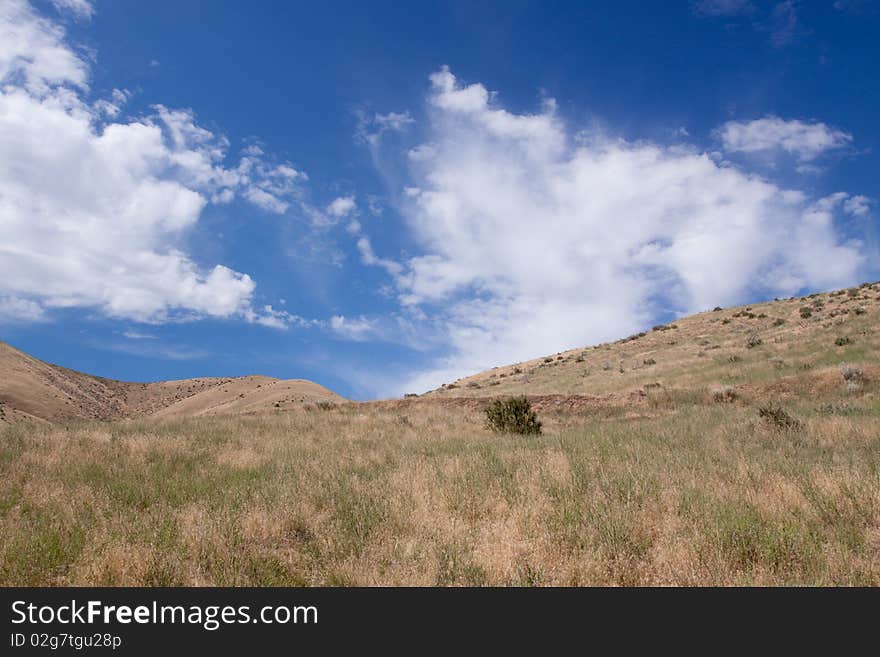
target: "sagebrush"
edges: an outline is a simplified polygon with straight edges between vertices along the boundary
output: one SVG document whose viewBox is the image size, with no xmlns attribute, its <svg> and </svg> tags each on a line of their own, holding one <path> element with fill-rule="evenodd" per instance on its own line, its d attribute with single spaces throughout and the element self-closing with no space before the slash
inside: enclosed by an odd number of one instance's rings
<svg viewBox="0 0 880 657">
<path fill-rule="evenodd" d="M 536 412 L 532 408 L 531 404 L 525 396 L 495 400 L 486 410 L 486 423 L 488 428 L 494 431 L 502 433 L 512 433 L 526 435 L 541 433 L 542 423 L 538 421 Z"/>
</svg>

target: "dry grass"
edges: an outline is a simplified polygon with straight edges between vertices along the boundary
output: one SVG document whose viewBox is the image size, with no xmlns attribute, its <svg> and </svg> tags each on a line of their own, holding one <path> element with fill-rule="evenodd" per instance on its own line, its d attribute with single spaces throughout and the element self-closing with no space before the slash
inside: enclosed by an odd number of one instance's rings
<svg viewBox="0 0 880 657">
<path fill-rule="evenodd" d="M 85 425 L 68 429 L 16 425 L 0 433 L 0 585 L 599 585 L 880 584 L 880 405 L 870 384 L 857 394 L 844 391 L 824 405 L 804 400 L 783 402 L 803 426 L 781 431 L 763 422 L 750 402 L 714 403 L 711 394 L 682 391 L 653 400 L 651 415 L 633 421 L 622 416 L 545 416 L 545 435 L 527 437 L 491 434 L 477 411 L 419 403 L 406 410 L 367 406 L 298 409 L 272 414 Z"/>
<path fill-rule="evenodd" d="M 700 388 L 715 384 L 734 386 L 770 382 L 801 374 L 805 368 L 836 368 L 841 362 L 876 363 L 880 348 L 880 282 L 851 289 L 853 294 L 840 291 L 702 313 L 678 319 L 674 323 L 614 342 L 572 350 L 522 363 L 492 369 L 454 382 L 454 388 L 442 388 L 427 394 L 431 398 L 509 395 L 596 395 L 621 394 L 658 383 L 666 386 Z M 816 304 L 809 319 L 800 318 L 798 309 L 807 303 Z M 850 340 L 838 346 L 837 338 L 846 336 Z"/>
<path fill-rule="evenodd" d="M 255 404 L 234 401 L 242 415 L 134 420 L 60 427 L 20 420 L 0 431 L 0 585 L 584 585 L 786 585 L 880 585 L 880 337 L 880 283 L 840 292 L 699 314 L 627 339 L 494 370 L 422 397 L 371 403 L 307 403 L 290 395 L 266 408 L 267 383 L 253 380 Z M 482 412 L 492 396 L 526 393 L 539 413 L 545 433 L 526 437 L 489 433 Z M 32 365 L 54 382 L 58 370 L 35 361 Z M 212 391 L 188 390 L 179 408 Z M 213 387 L 241 399 L 228 380 Z M 104 399 L 102 390 L 88 388 L 89 397 Z"/>
</svg>

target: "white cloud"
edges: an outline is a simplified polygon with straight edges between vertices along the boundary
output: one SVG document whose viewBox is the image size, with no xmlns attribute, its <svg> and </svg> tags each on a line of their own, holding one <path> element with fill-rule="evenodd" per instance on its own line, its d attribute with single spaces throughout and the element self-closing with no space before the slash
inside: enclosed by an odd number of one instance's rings
<svg viewBox="0 0 880 657">
<path fill-rule="evenodd" d="M 393 112 L 385 114 L 376 114 L 374 118 L 374 123 L 382 129 L 387 130 L 401 131 L 414 122 L 414 120 L 408 112 L 399 113 Z"/>
<path fill-rule="evenodd" d="M 351 196 L 335 198 L 327 207 L 326 213 L 335 218 L 342 218 L 353 212 L 356 208 L 355 198 Z"/>
<path fill-rule="evenodd" d="M 117 90 L 103 103 L 88 104 L 86 97 L 88 67 L 64 41 L 64 31 L 19 0 L 7 0 L 0 5 L 0 170 L 0 295 L 18 298 L 43 309 L 55 307 L 93 307 L 111 316 L 155 323 L 179 316 L 248 317 L 255 282 L 249 276 L 219 264 L 205 269 L 196 264 L 181 247 L 208 202 L 227 202 L 237 195 L 271 211 L 282 212 L 297 193 L 296 184 L 306 177 L 287 164 L 271 165 L 255 153 L 246 153 L 235 166 L 226 167 L 227 140 L 197 125 L 193 112 L 157 106 L 151 115 L 125 121 L 115 120 L 128 94 Z"/>
<path fill-rule="evenodd" d="M 763 118 L 747 122 L 732 121 L 724 124 L 717 132 L 726 151 L 750 153 L 784 151 L 794 156 L 801 162 L 809 162 L 830 151 L 843 148 L 852 143 L 852 135 L 819 122 L 806 122 L 798 120 L 786 120 L 773 116 Z"/>
<path fill-rule="evenodd" d="M 111 118 L 117 117 L 121 112 L 123 107 L 128 101 L 131 95 L 128 91 L 124 90 L 114 89 L 109 98 L 99 99 L 92 104 L 93 111 L 97 116 Z"/>
<path fill-rule="evenodd" d="M 90 0 L 52 0 L 53 5 L 60 11 L 66 11 L 70 12 L 79 18 L 90 19 L 94 13 L 94 6 Z"/>
<path fill-rule="evenodd" d="M 331 330 L 341 337 L 354 341 L 364 341 L 376 337 L 376 321 L 364 317 L 352 318 L 337 315 L 330 318 L 330 326 Z"/>
<path fill-rule="evenodd" d="M 844 206 L 845 211 L 854 216 L 861 217 L 865 216 L 869 213 L 871 201 L 866 196 L 858 195 L 845 199 Z"/>
<path fill-rule="evenodd" d="M 386 132 L 402 132 L 415 122 L 409 112 L 390 112 L 386 114 L 375 113 L 371 116 L 361 110 L 358 114 L 358 122 L 355 134 L 356 138 L 373 146 L 377 146 Z"/>
<path fill-rule="evenodd" d="M 83 89 L 87 87 L 88 67 L 63 41 L 64 32 L 60 26 L 36 14 L 25 0 L 5 0 L 0 5 L 0 80 L 7 84 L 13 82 L 34 94 L 46 93 L 53 85 L 65 83 Z"/>
<path fill-rule="evenodd" d="M 683 313 L 743 301 L 749 298 L 793 293 L 802 288 L 829 288 L 854 283 L 864 259 L 860 243 L 843 240 L 834 229 L 834 214 L 847 197 L 813 201 L 803 192 L 785 189 L 733 167 L 718 165 L 710 155 L 691 149 L 605 139 L 594 134 L 578 140 L 547 103 L 541 114 L 515 114 L 503 109 L 482 85 L 462 86 L 446 68 L 432 76 L 430 153 L 412 163 L 414 184 L 404 207 L 405 219 L 424 254 L 409 259 L 395 281 L 403 305 L 428 314 L 428 324 L 441 324 L 448 339 L 446 355 L 393 391 L 421 390 L 481 369 L 618 337 L 639 330 L 667 312 Z"/>
<path fill-rule="evenodd" d="M 285 329 L 291 326 L 306 327 L 322 325 L 320 320 L 309 320 L 282 310 L 275 310 L 272 305 L 265 305 L 260 311 L 256 311 L 248 309 L 245 313 L 245 319 L 249 322 L 276 329 Z"/>
<path fill-rule="evenodd" d="M 312 322 L 328 329 L 341 339 L 356 342 L 385 342 L 405 346 L 414 350 L 427 350 L 441 344 L 437 329 L 441 328 L 426 322 L 419 323 L 414 321 L 415 315 L 407 317 L 397 312 L 379 315 L 348 317 L 341 315 L 332 316 L 328 322 Z M 384 386 L 391 380 L 387 377 L 381 378 L 382 384 L 372 386 L 373 394 L 380 386 Z M 381 379 L 374 376 L 376 382 Z"/>
<path fill-rule="evenodd" d="M 0 323 L 19 322 L 24 322 L 31 323 L 45 319 L 45 312 L 40 305 L 30 300 L 9 296 L 0 296 Z"/>
<path fill-rule="evenodd" d="M 397 275 L 402 271 L 403 267 L 398 263 L 392 260 L 377 257 L 373 249 L 369 237 L 362 236 L 357 240 L 356 245 L 361 256 L 361 262 L 368 266 L 377 266 L 383 268 L 391 275 Z"/>
<path fill-rule="evenodd" d="M 134 330 L 127 330 L 122 332 L 123 337 L 130 339 L 138 340 L 149 339 L 158 339 L 158 336 L 140 331 Z"/>
</svg>

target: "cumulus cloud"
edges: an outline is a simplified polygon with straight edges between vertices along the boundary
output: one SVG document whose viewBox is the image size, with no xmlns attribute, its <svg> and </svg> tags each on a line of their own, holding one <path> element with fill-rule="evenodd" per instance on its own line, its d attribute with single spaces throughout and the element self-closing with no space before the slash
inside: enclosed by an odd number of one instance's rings
<svg viewBox="0 0 880 657">
<path fill-rule="evenodd" d="M 337 218 L 343 218 L 353 212 L 356 208 L 355 198 L 351 196 L 335 198 L 327 207 L 326 212 L 331 216 Z"/>
<path fill-rule="evenodd" d="M 182 248 L 184 236 L 195 226 L 206 204 L 226 202 L 238 196 L 270 211 L 283 213 L 304 175 L 285 163 L 270 165 L 260 152 L 247 151 L 234 166 L 226 166 L 228 143 L 225 138 L 199 126 L 192 111 L 156 106 L 150 115 L 121 121 L 118 117 L 128 94 L 118 89 L 102 102 L 87 102 L 88 68 L 65 41 L 63 28 L 41 16 L 22 0 L 7 0 L 0 5 L 0 177 L 0 296 L 18 299 L 17 308 L 31 308 L 35 316 L 52 307 L 92 307 L 112 317 L 157 323 L 174 317 L 238 317 L 263 323 L 280 321 L 276 316 L 250 308 L 255 285 L 251 277 L 221 264 L 203 269 Z"/>
<path fill-rule="evenodd" d="M 783 151 L 795 157 L 801 162 L 809 162 L 829 152 L 849 146 L 852 142 L 852 136 L 844 131 L 833 128 L 822 122 L 806 122 L 798 120 L 787 120 L 772 116 L 745 122 L 730 121 L 724 124 L 717 132 L 725 150 L 733 152 L 753 153 Z"/>
<path fill-rule="evenodd" d="M 87 88 L 88 67 L 63 41 L 64 33 L 62 28 L 49 20 L 37 15 L 24 0 L 5 0 L 0 6 L 0 80 L 5 84 L 14 83 L 34 94 L 46 93 L 53 85 L 67 84 L 82 90 Z"/>
<path fill-rule="evenodd" d="M 864 260 L 861 243 L 843 239 L 835 229 L 835 214 L 850 196 L 814 200 L 801 191 L 786 189 L 734 167 L 720 165 L 707 154 L 693 149 L 611 139 L 575 132 L 558 117 L 551 102 L 535 115 L 508 112 L 482 84 L 464 85 L 446 68 L 431 76 L 429 148 L 411 160 L 413 180 L 402 212 L 423 253 L 405 261 L 394 279 L 402 305 L 443 325 L 447 354 L 392 392 L 422 390 L 477 370 L 626 335 L 660 318 L 759 297 L 792 294 L 804 288 L 829 288 L 853 283 Z"/>
</svg>

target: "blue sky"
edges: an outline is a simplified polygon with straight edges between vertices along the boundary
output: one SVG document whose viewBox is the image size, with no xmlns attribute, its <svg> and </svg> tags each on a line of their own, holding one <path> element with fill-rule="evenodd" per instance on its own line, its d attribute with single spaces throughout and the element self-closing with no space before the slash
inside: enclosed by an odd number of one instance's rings
<svg viewBox="0 0 880 657">
<path fill-rule="evenodd" d="M 555 2 L 401 3 L 1 0 L 0 19 L 0 338 L 45 360 L 108 377 L 137 380 L 260 373 L 285 378 L 310 378 L 354 399 L 417 392 L 481 369 L 621 336 L 688 312 L 880 279 L 877 226 L 880 7 L 870 1 L 776 2 L 744 1 L 573 3 Z"/>
</svg>

